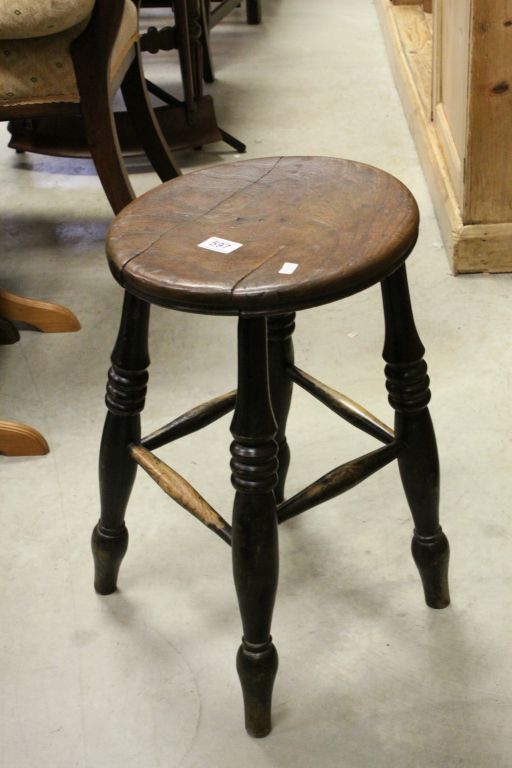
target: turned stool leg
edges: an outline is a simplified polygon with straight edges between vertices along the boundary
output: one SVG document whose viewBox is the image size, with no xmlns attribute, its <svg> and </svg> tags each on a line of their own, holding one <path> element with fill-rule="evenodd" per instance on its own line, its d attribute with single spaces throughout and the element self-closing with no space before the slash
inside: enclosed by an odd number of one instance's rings
<svg viewBox="0 0 512 768">
<path fill-rule="evenodd" d="M 276 508 L 274 489 L 277 483 L 277 445 L 275 440 L 276 426 L 269 395 L 266 330 L 266 318 L 248 318 L 239 319 L 238 359 L 239 363 L 237 403 L 231 427 L 234 440 L 231 446 L 232 483 L 236 490 L 232 526 L 232 549 L 234 578 L 242 620 L 244 636 L 236 660 L 244 697 L 246 729 L 250 735 L 261 738 L 271 731 L 271 702 L 273 686 L 278 664 L 278 656 L 270 635 L 271 622 L 278 581 L 278 542 Z"/>
<path fill-rule="evenodd" d="M 429 381 L 426 364 L 423 359 L 424 349 L 415 327 L 409 294 L 405 267 L 402 267 L 382 283 L 386 333 L 383 356 L 387 364 L 385 370 L 390 403 L 395 410 L 395 430 L 396 438 L 401 447 L 398 459 L 400 474 L 415 525 L 412 547 L 412 553 L 423 583 L 426 602 L 431 608 L 444 608 L 450 603 L 448 582 L 449 543 L 439 524 L 439 466 L 435 435 L 427 406 L 430 399 Z"/>
<path fill-rule="evenodd" d="M 144 406 L 148 375 L 146 370 L 149 364 L 147 344 L 149 313 L 148 304 L 126 293 L 118 337 L 112 355 L 112 365 L 108 374 L 106 401 L 108 410 L 101 443 L 99 467 L 101 506 L 101 517 L 92 534 L 92 545 L 95 567 L 95 590 L 101 594 L 109 594 L 115 591 L 120 564 L 126 552 L 128 543 L 128 532 L 124 522 L 125 513 L 135 477 L 137 465 L 129 455 L 128 446 L 140 441 L 140 413 Z"/>
<path fill-rule="evenodd" d="M 273 412 L 277 423 L 277 431 L 276 438 L 278 446 L 278 459 L 279 463 L 278 476 L 278 484 L 275 491 L 276 501 L 279 505 L 283 501 L 286 478 L 290 462 L 290 451 L 286 436 L 286 425 L 291 401 L 293 385 L 291 378 L 287 373 L 287 368 L 294 364 L 294 355 L 292 335 L 295 328 L 295 313 L 273 317 L 268 319 L 268 344 L 270 393 Z"/>
</svg>

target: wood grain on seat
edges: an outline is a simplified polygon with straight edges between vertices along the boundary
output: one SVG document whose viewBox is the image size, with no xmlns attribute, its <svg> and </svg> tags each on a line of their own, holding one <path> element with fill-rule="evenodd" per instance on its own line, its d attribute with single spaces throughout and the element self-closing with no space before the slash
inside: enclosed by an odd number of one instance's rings
<svg viewBox="0 0 512 768">
<path fill-rule="evenodd" d="M 373 167 L 342 159 L 315 157 L 285 157 L 244 161 L 194 172 L 167 183 L 134 201 L 118 216 L 109 233 L 107 251 L 112 272 L 118 281 L 135 295 L 161 305 L 201 312 L 236 314 L 243 312 L 265 314 L 321 304 L 352 294 L 390 275 L 408 255 L 417 239 L 418 211 L 413 196 L 397 179 Z M 230 254 L 215 253 L 198 246 L 212 236 L 243 244 Z M 298 265 L 292 275 L 280 273 L 285 262 Z"/>
</svg>

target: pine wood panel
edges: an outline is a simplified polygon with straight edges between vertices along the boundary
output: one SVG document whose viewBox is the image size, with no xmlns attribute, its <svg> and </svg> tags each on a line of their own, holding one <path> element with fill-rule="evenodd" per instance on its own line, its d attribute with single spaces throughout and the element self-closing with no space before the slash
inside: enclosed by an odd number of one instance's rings
<svg viewBox="0 0 512 768">
<path fill-rule="evenodd" d="M 408 65 L 414 78 L 425 115 L 430 119 L 432 108 L 432 35 L 429 25 L 425 21 L 425 15 L 417 3 L 397 8 L 395 12 L 400 18 L 400 23 L 397 27 L 403 54 L 407 59 Z"/>
<path fill-rule="evenodd" d="M 433 17 L 421 10 L 420 3 L 403 5 L 387 0 L 376 0 L 396 83 L 427 179 L 445 244 L 455 273 L 480 271 L 503 272 L 512 270 L 512 133 L 509 129 L 512 108 L 510 91 L 512 59 L 508 53 L 512 48 L 512 0 L 434 0 Z M 425 112 L 425 86 L 428 61 L 424 62 L 422 75 L 404 41 L 419 33 L 410 30 L 420 23 L 423 16 L 425 35 L 431 28 L 434 41 L 432 63 L 432 114 Z M 446 34 L 450 42 L 441 42 Z M 446 29 L 451 23 L 456 29 Z"/>
<path fill-rule="evenodd" d="M 471 0 L 443 0 L 436 5 L 436 13 L 441 14 L 441 35 L 436 44 L 440 46 L 439 76 L 441 81 L 440 97 L 443 107 L 442 111 L 451 135 L 460 163 L 464 160 L 466 152 L 467 112 L 468 64 L 470 24 L 470 12 Z"/>
<path fill-rule="evenodd" d="M 467 191 L 463 215 L 464 220 L 472 224 L 510 222 L 512 218 L 512 133 L 510 126 L 512 111 L 512 0 L 473 0 L 473 11 L 471 23 L 470 75 L 469 112 L 468 117 L 470 126 L 467 159 Z"/>
</svg>

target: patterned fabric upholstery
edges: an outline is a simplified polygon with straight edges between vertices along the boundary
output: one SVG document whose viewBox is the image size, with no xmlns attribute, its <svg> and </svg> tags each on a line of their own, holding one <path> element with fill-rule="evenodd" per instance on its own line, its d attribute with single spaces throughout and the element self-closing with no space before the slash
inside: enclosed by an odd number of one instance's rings
<svg viewBox="0 0 512 768">
<path fill-rule="evenodd" d="M 78 102 L 79 98 L 70 51 L 70 46 L 87 25 L 88 18 L 80 23 L 58 33 L 47 36 L 24 39 L 0 39 L 0 106 L 57 102 Z M 138 20 L 136 8 L 132 0 L 126 0 L 121 26 L 112 55 L 110 77 L 114 78 L 121 68 L 132 46 L 138 37 Z M 72 4 L 56 1 L 44 0 L 44 5 L 53 6 Z M 85 4 L 82 0 L 77 0 L 76 5 L 83 8 Z M 28 0 L 22 4 L 28 5 Z"/>
<path fill-rule="evenodd" d="M 2 0 L 0 7 L 0 37 L 4 39 L 24 39 L 32 37 L 40 37 L 57 33 L 72 27 L 89 17 L 93 9 L 95 0 Z"/>
</svg>

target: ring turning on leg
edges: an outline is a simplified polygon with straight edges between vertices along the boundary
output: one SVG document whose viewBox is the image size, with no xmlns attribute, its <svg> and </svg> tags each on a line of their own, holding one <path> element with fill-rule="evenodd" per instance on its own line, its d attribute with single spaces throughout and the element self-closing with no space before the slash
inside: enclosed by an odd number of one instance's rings
<svg viewBox="0 0 512 768">
<path fill-rule="evenodd" d="M 149 317 L 149 305 L 126 293 L 119 333 L 112 356 L 112 365 L 108 375 L 106 402 L 108 409 L 101 443 L 99 469 L 100 479 L 101 517 L 92 534 L 92 544 L 95 566 L 95 590 L 101 594 L 109 594 L 115 591 L 120 564 L 127 550 L 128 534 L 124 521 L 126 509 L 135 478 L 137 465 L 129 455 L 129 445 L 140 441 L 140 413 L 144 406 L 148 375 L 146 370 L 149 364 L 147 341 Z"/>
</svg>

